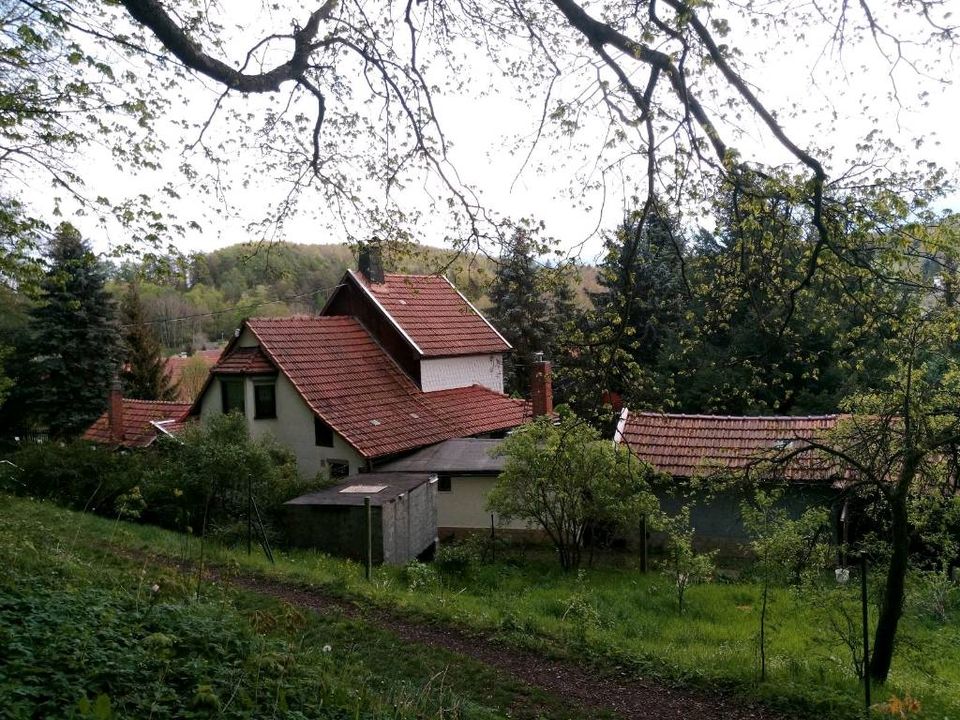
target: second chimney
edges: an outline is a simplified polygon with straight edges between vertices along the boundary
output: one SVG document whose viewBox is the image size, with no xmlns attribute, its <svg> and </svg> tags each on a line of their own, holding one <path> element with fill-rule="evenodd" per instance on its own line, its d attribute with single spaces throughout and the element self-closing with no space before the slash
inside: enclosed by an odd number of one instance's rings
<svg viewBox="0 0 960 720">
<path fill-rule="evenodd" d="M 359 270 L 370 283 L 384 283 L 384 275 L 379 240 L 375 239 L 369 243 L 362 244 L 359 250 Z"/>
<path fill-rule="evenodd" d="M 112 384 L 109 396 L 107 411 L 110 437 L 112 442 L 118 444 L 122 444 L 124 439 L 123 420 L 123 406 L 122 389 L 119 379 L 115 378 Z"/>
<path fill-rule="evenodd" d="M 533 364 L 531 374 L 531 391 L 532 411 L 534 418 L 543 415 L 551 415 L 553 411 L 552 376 L 552 367 L 550 361 L 543 360 L 538 358 Z"/>
</svg>

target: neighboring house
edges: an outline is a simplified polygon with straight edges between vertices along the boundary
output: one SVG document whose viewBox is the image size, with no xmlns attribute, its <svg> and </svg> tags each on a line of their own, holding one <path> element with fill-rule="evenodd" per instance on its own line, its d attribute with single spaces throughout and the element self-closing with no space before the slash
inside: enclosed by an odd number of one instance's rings
<svg viewBox="0 0 960 720">
<path fill-rule="evenodd" d="M 512 348 L 477 310 L 443 277 L 382 274 L 376 257 L 362 257 L 361 273 L 348 271 L 319 316 L 247 319 L 224 351 L 190 413 L 202 417 L 237 410 L 246 416 L 252 436 L 270 434 L 295 453 L 301 475 L 308 478 L 322 472 L 336 478 L 371 470 L 379 463 L 451 438 L 502 434 L 532 417 L 531 403 L 503 395 L 503 355 Z"/>
<path fill-rule="evenodd" d="M 205 384 L 209 369 L 216 364 L 223 349 L 198 350 L 190 356 L 184 353 L 167 357 L 165 361 L 165 366 L 170 378 L 170 382 L 177 388 L 177 400 L 191 404 Z M 198 372 L 201 368 L 206 368 L 206 372 Z"/>
<path fill-rule="evenodd" d="M 623 408 L 614 441 L 626 445 L 638 457 L 684 485 L 691 479 L 705 479 L 761 471 L 761 461 L 833 429 L 841 417 L 837 415 L 815 416 L 744 417 L 633 412 Z M 814 452 L 800 453 L 788 463 L 775 469 L 777 476 L 788 481 L 782 504 L 795 516 L 814 504 L 834 508 L 843 480 L 839 466 Z M 696 502 L 692 507 L 691 519 L 700 541 L 715 545 L 742 543 L 747 537 L 741 518 L 740 505 L 745 498 L 744 493 L 735 487 L 717 492 L 713 497 Z M 667 512 L 680 508 L 682 500 L 670 490 L 660 493 L 661 504 Z"/>
<path fill-rule="evenodd" d="M 160 435 L 176 433 L 182 425 L 181 420 L 191 407 L 190 403 L 136 400 L 121 397 L 120 385 L 116 382 L 109 395 L 108 409 L 84 432 L 82 439 L 116 447 L 133 448 L 142 448 L 151 445 Z"/>
</svg>

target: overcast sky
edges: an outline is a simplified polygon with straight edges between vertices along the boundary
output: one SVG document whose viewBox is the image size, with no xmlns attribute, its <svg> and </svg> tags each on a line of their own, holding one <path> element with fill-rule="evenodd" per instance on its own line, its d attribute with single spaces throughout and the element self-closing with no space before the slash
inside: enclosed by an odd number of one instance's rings
<svg viewBox="0 0 960 720">
<path fill-rule="evenodd" d="M 853 145 L 874 127 L 908 150 L 894 162 L 936 161 L 957 177 L 960 164 L 960 134 L 955 131 L 960 102 L 960 90 L 955 83 L 940 83 L 920 76 L 903 64 L 894 73 L 872 45 L 846 49 L 842 58 L 845 74 L 824 81 L 824 69 L 839 64 L 836 54 L 821 55 L 827 40 L 808 29 L 804 39 L 749 37 L 742 42 L 744 74 L 764 100 L 784 118 L 795 104 L 806 112 L 783 123 L 801 147 L 833 147 L 836 169 L 857 155 Z M 622 216 L 628 199 L 638 189 L 611 176 L 605 193 L 595 192 L 585 199 L 592 211 L 572 206 L 568 196 L 592 158 L 586 155 L 573 163 L 555 147 L 542 145 L 530 168 L 543 166 L 541 173 L 530 169 L 513 182 L 524 158 L 506 150 L 517 137 L 531 136 L 537 125 L 542 107 L 533 98 L 517 98 L 513 87 L 496 78 L 488 61 L 479 58 L 475 67 L 476 88 L 493 90 L 482 97 L 447 95 L 437 97 L 437 113 L 454 144 L 452 160 L 464 182 L 475 188 L 481 200 L 503 217 L 533 216 L 546 222 L 546 231 L 589 263 L 595 260 L 600 250 L 599 232 L 613 228 Z M 182 251 L 210 250 L 249 239 L 245 224 L 262 216 L 266 203 L 281 191 L 253 173 L 248 188 L 232 194 L 230 217 L 213 219 L 210 210 L 217 199 L 192 193 L 188 183 L 179 187 L 184 198 L 168 206 L 184 218 L 201 218 L 202 231 L 190 233 L 177 244 Z M 153 193 L 169 172 L 135 177 L 115 171 L 101 149 L 91 146 L 77 164 L 83 168 L 90 195 L 115 194 L 119 188 Z M 155 129 L 175 148 L 163 158 L 167 168 L 177 165 L 185 144 L 177 126 L 184 120 L 200 122 L 209 114 L 216 96 L 214 90 L 197 81 L 189 90 L 189 102 L 179 104 Z M 338 242 L 344 239 L 318 206 L 312 213 L 308 197 L 303 212 L 287 224 L 282 239 L 299 243 Z M 746 123 L 735 143 L 745 156 L 773 163 L 787 159 L 757 125 Z M 97 228 L 92 218 L 79 218 L 78 223 L 102 251 L 126 239 L 117 227 Z M 441 244 L 443 227 L 428 220 L 420 226 L 422 244 Z M 50 211 L 49 189 L 38 185 L 26 193 L 42 213 Z M 763 47 L 779 48 L 762 65 L 753 63 L 750 50 Z M 403 200 L 416 204 L 423 188 L 408 190 Z M 259 113 L 265 98 L 249 99 L 251 109 Z M 929 92 L 926 107 L 919 106 L 918 93 Z M 233 172 L 250 172 L 238 158 Z M 893 100 L 894 87 L 900 93 L 900 104 Z M 226 126 L 214 126 L 213 131 L 229 132 Z M 242 36 L 236 40 L 237 46 L 250 41 Z M 917 149 L 914 138 L 925 138 Z M 946 201 L 960 206 L 955 196 Z"/>
</svg>

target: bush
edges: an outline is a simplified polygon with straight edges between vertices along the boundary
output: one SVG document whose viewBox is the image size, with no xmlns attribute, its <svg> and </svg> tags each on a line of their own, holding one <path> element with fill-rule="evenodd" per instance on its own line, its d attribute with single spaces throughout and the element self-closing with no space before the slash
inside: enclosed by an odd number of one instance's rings
<svg viewBox="0 0 960 720">
<path fill-rule="evenodd" d="M 249 491 L 267 527 L 276 524 L 283 502 L 314 487 L 299 479 L 294 455 L 270 438 L 250 439 L 244 417 L 228 414 L 188 427 L 178 440 L 162 438 L 152 447 L 136 451 L 115 451 L 83 441 L 68 444 L 46 443 L 21 448 L 10 459 L 14 466 L 4 465 L 5 489 L 112 517 L 138 519 L 170 528 L 200 533 L 204 530 L 229 542 L 245 537 Z"/>
</svg>

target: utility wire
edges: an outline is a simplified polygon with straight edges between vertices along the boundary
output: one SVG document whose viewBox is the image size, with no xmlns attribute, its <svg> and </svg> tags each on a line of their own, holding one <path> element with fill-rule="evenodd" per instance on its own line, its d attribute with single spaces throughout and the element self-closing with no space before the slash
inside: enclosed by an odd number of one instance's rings
<svg viewBox="0 0 960 720">
<path fill-rule="evenodd" d="M 171 323 L 201 318 L 212 317 L 232 312 L 241 308 L 252 310 L 256 308 L 295 300 L 316 295 L 322 292 L 332 291 L 344 286 L 343 284 L 318 289 L 311 291 L 252 304 L 240 303 L 224 309 L 203 313 L 199 313 L 171 318 L 160 318 L 143 322 L 149 325 Z M 133 324 L 123 324 L 119 327 L 131 327 Z"/>
</svg>

